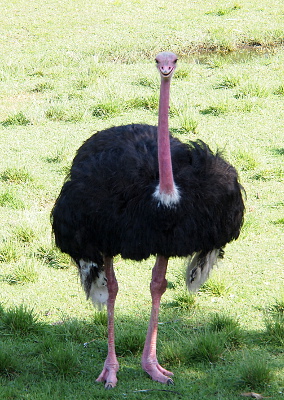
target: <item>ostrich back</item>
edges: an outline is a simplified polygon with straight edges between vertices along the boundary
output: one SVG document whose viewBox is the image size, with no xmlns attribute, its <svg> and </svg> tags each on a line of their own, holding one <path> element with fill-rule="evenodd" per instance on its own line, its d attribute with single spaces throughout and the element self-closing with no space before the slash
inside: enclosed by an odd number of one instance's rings
<svg viewBox="0 0 284 400">
<path fill-rule="evenodd" d="M 244 207 L 241 188 L 238 182 L 236 170 L 219 155 L 214 153 L 202 142 L 181 143 L 178 139 L 171 137 L 171 149 L 174 179 L 181 195 L 179 203 L 172 207 L 163 205 L 153 196 L 159 181 L 157 153 L 157 128 L 149 125 L 129 125 L 111 128 L 94 134 L 79 149 L 73 161 L 69 176 L 63 186 L 52 212 L 52 222 L 56 243 L 61 250 L 69 254 L 76 260 L 83 258 L 102 264 L 102 255 L 113 256 L 120 254 L 124 258 L 141 260 L 157 254 L 167 257 L 176 256 L 187 256 L 199 251 L 209 251 L 223 247 L 229 242 L 238 237 L 243 219 Z"/>
</svg>

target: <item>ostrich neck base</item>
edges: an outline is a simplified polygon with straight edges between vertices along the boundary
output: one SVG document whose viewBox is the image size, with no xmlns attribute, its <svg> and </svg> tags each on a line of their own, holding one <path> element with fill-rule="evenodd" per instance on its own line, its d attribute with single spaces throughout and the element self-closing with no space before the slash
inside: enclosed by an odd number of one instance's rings
<svg viewBox="0 0 284 400">
<path fill-rule="evenodd" d="M 158 202 L 158 204 L 161 204 L 167 207 L 173 207 L 179 203 L 180 199 L 180 195 L 178 187 L 173 182 L 173 187 L 172 191 L 167 192 L 162 190 L 160 184 L 157 187 L 154 193 L 153 192 L 153 196 Z"/>
</svg>

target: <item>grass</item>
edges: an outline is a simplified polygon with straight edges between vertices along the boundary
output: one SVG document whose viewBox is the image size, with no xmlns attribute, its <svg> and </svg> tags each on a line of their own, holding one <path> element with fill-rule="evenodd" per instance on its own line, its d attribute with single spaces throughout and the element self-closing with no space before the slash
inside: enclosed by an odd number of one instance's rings
<svg viewBox="0 0 284 400">
<path fill-rule="evenodd" d="M 58 269 L 62 269 L 69 268 L 70 264 L 70 259 L 67 255 L 62 253 L 56 248 L 52 246 L 53 247 L 45 247 L 43 246 L 38 248 L 35 254 L 35 255 L 39 260 L 43 260 L 46 265 L 53 268 Z"/>
<path fill-rule="evenodd" d="M 3 276 L 3 280 L 7 282 L 12 285 L 12 284 L 16 284 L 35 283 L 38 281 L 38 273 L 36 269 L 37 269 L 38 265 L 30 260 L 28 261 L 24 259 L 24 261 L 20 258 L 13 268 L 7 273 L 8 274 Z"/>
<path fill-rule="evenodd" d="M 228 349 L 238 349 L 242 347 L 245 347 L 246 343 L 246 337 L 242 328 L 239 321 L 235 318 L 227 314 L 222 313 L 220 314 L 214 314 L 209 326 L 210 329 L 216 332 L 222 332 L 225 337 L 225 344 Z"/>
<path fill-rule="evenodd" d="M 31 175 L 26 169 L 27 168 L 11 168 L 9 167 L 3 171 L 0 176 L 0 179 L 5 182 L 16 183 L 26 183 L 33 180 L 33 179 Z"/>
<path fill-rule="evenodd" d="M 209 278 L 205 283 L 200 290 L 204 292 L 206 292 L 214 296 L 220 297 L 227 294 L 229 290 L 229 288 L 227 287 L 225 282 L 217 278 Z"/>
<path fill-rule="evenodd" d="M 216 89 L 230 89 L 234 88 L 238 86 L 240 82 L 240 78 L 239 77 L 231 76 L 227 76 L 223 78 L 215 85 Z"/>
<path fill-rule="evenodd" d="M 25 243 L 31 243 L 36 237 L 36 235 L 34 230 L 32 227 L 28 226 L 20 225 L 22 226 L 18 226 L 15 230 L 15 235 L 18 241 Z"/>
<path fill-rule="evenodd" d="M 225 338 L 223 334 L 219 332 L 206 332 L 205 332 L 194 335 L 192 339 L 190 347 L 186 356 L 188 364 L 200 363 L 200 362 L 210 364 L 216 363 L 220 360 L 223 353 L 225 349 Z"/>
<path fill-rule="evenodd" d="M 264 358 L 264 354 L 251 354 L 246 356 L 245 360 L 240 364 L 239 369 L 239 385 L 249 389 L 258 390 L 264 389 L 267 385 L 271 383 L 272 379 L 272 370 L 270 366 Z"/>
<path fill-rule="evenodd" d="M 265 323 L 267 338 L 268 341 L 273 343 L 274 345 L 282 347 L 284 343 L 284 300 L 283 296 L 276 300 L 269 308 L 265 315 Z"/>
<path fill-rule="evenodd" d="M 277 95 L 282 95 L 280 96 L 284 95 L 284 85 L 281 85 L 276 88 L 278 89 L 275 89 L 274 94 Z"/>
<path fill-rule="evenodd" d="M 93 107 L 92 114 L 95 117 L 104 119 L 112 117 L 120 113 L 121 111 L 121 105 L 118 100 L 115 100 L 111 101 L 98 104 Z"/>
<path fill-rule="evenodd" d="M 191 133 L 192 134 L 197 134 L 198 130 L 198 121 L 191 109 L 187 106 L 188 107 L 184 107 L 180 112 L 179 110 L 180 124 L 180 133 L 187 134 Z"/>
<path fill-rule="evenodd" d="M 29 125 L 31 122 L 21 111 L 17 113 L 9 116 L 3 121 L 1 123 L 4 127 L 22 125 Z"/>
<path fill-rule="evenodd" d="M 19 364 L 16 358 L 12 353 L 12 349 L 4 348 L 6 349 L 0 349 L 0 376 L 8 379 L 12 377 L 16 373 L 19 368 Z"/>
<path fill-rule="evenodd" d="M 35 87 L 32 89 L 31 90 L 32 92 L 41 93 L 47 91 L 53 90 L 54 88 L 54 86 L 49 82 L 38 82 L 40 83 L 36 83 Z"/>
<path fill-rule="evenodd" d="M 184 293 L 179 294 L 175 297 L 173 303 L 172 301 L 171 306 L 175 307 L 179 309 L 190 310 L 195 307 L 196 301 L 195 296 L 186 292 Z"/>
<path fill-rule="evenodd" d="M 248 83 L 248 84 L 238 90 L 237 94 L 236 95 L 235 94 L 236 98 L 257 97 L 267 97 L 268 95 L 268 90 L 260 85 L 256 83 L 257 84 Z"/>
<path fill-rule="evenodd" d="M 10 263 L 18 260 L 21 256 L 20 245 L 19 247 L 18 243 L 11 240 L 6 240 L 1 243 L 0 252 L 0 262 L 6 263 Z"/>
<path fill-rule="evenodd" d="M 80 364 L 72 347 L 69 343 L 65 344 L 61 343 L 55 347 L 54 347 L 48 352 L 46 357 L 44 361 L 44 366 L 47 371 L 54 374 L 59 376 L 66 377 L 70 375 L 74 375 L 79 373 L 80 369 Z"/>
<path fill-rule="evenodd" d="M 222 7 L 215 10 L 217 11 L 210 11 L 206 13 L 209 15 L 213 15 L 222 16 L 230 14 L 237 10 L 241 9 L 241 6 L 239 4 L 235 4 L 232 6 L 226 7 Z"/>
<path fill-rule="evenodd" d="M 15 308 L 11 307 L 5 311 L 1 317 L 1 322 L 3 326 L 6 331 L 11 332 L 17 335 L 21 335 L 26 336 L 29 334 L 38 330 L 40 326 L 37 322 L 38 317 L 36 315 L 33 310 L 23 305 L 21 305 Z"/>
<path fill-rule="evenodd" d="M 220 103 L 212 105 L 210 105 L 199 112 L 202 114 L 205 115 L 219 116 L 228 112 L 228 104 L 225 102 L 220 102 Z"/>
<path fill-rule="evenodd" d="M 277 400 L 283 397 L 283 300 L 281 296 L 283 261 L 283 124 L 284 32 L 282 3 L 277 1 L 272 8 L 269 0 L 194 2 L 188 3 L 178 0 L 173 4 L 158 0 L 74 2 L 52 0 L 47 4 L 41 0 L 30 2 L 5 0 L 1 15 L 0 110 L 0 220 L 0 399 L 41 400 L 87 398 L 164 398 L 165 394 L 172 398 L 237 400 L 242 392 L 258 392 Z M 247 197 L 244 228 L 238 240 L 227 246 L 224 259 L 198 294 L 191 296 L 185 293 L 183 278 L 184 260 L 169 260 L 168 288 L 162 299 L 158 341 L 158 356 L 161 364 L 175 373 L 175 389 L 171 390 L 149 380 L 139 366 L 151 305 L 149 286 L 154 258 L 138 263 L 116 259 L 115 266 L 120 289 L 116 306 L 116 335 L 120 366 L 118 387 L 110 393 L 94 381 L 100 372 L 107 352 L 106 336 L 107 324 L 106 312 L 99 313 L 84 299 L 76 269 L 67 257 L 55 249 L 51 234 L 49 215 L 77 149 L 94 132 L 111 126 L 136 122 L 157 124 L 159 80 L 153 60 L 157 52 L 169 49 L 179 55 L 178 67 L 172 83 L 170 121 L 171 132 L 183 141 L 203 139 L 214 151 L 218 148 L 237 169 Z M 151 392 L 134 392 L 145 388 Z"/>
<path fill-rule="evenodd" d="M 0 203 L 1 207 L 5 207 L 13 209 L 18 210 L 24 209 L 26 206 L 24 202 L 19 196 L 16 190 L 12 190 L 8 188 L 1 193 L 0 194 Z"/>
<path fill-rule="evenodd" d="M 116 344 L 116 348 L 117 354 L 119 357 L 128 355 L 129 354 L 137 356 L 141 355 L 141 353 L 143 349 L 145 339 L 145 335 L 143 331 L 129 329 L 130 327 L 128 326 L 126 331 L 121 334 L 117 337 Z"/>
<path fill-rule="evenodd" d="M 281 346 L 283 346 L 284 342 L 284 320 L 283 315 L 277 315 L 266 319 L 266 328 L 267 332 L 268 340 L 276 345 Z"/>
<path fill-rule="evenodd" d="M 236 153 L 235 154 L 235 164 L 238 169 L 244 171 L 254 171 L 258 165 L 258 163 L 255 157 L 251 152 L 244 150 L 240 150 Z"/>
<path fill-rule="evenodd" d="M 275 304 L 271 305 L 270 310 L 272 313 L 280 315 L 284 315 L 284 296 L 280 297 L 280 298 L 275 300 Z"/>
</svg>

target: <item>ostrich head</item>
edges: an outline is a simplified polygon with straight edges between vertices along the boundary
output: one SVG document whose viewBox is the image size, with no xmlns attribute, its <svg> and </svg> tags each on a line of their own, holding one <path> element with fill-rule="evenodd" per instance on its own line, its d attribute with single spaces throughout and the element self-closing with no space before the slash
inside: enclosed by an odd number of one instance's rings
<svg viewBox="0 0 284 400">
<path fill-rule="evenodd" d="M 156 57 L 156 59 L 157 67 L 160 73 L 162 79 L 170 79 L 172 76 L 176 67 L 177 57 L 174 53 L 170 52 L 160 52 Z"/>
</svg>

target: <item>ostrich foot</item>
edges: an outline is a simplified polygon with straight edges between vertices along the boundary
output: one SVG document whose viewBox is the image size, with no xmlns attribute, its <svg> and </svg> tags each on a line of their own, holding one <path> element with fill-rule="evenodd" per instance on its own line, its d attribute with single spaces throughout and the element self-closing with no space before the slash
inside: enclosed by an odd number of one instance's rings
<svg viewBox="0 0 284 400">
<path fill-rule="evenodd" d="M 110 389 L 115 387 L 117 383 L 117 379 L 116 374 L 119 368 L 119 367 L 118 363 L 113 364 L 109 364 L 106 359 L 106 361 L 104 367 L 100 375 L 99 376 L 96 380 L 96 382 L 105 382 L 105 387 L 106 389 Z"/>
<path fill-rule="evenodd" d="M 152 379 L 161 383 L 165 383 L 169 385 L 174 384 L 174 381 L 170 377 L 174 375 L 173 373 L 167 370 L 160 366 L 157 360 L 153 361 L 150 361 L 142 362 L 142 368 L 149 374 Z"/>
</svg>

